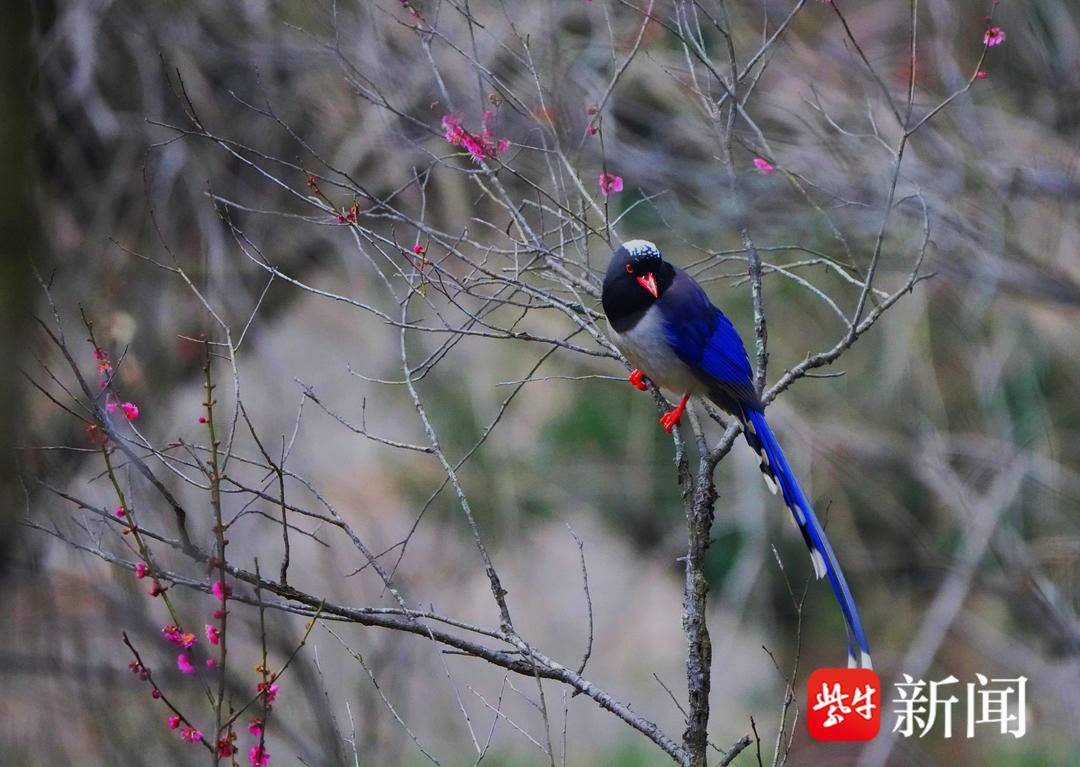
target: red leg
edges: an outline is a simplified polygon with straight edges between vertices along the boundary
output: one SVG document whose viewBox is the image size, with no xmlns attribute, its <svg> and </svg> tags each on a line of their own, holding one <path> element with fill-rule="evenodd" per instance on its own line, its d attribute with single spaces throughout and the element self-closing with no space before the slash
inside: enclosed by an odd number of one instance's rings
<svg viewBox="0 0 1080 767">
<path fill-rule="evenodd" d="M 644 381 L 645 377 L 640 369 L 635 369 L 630 374 L 628 378 L 629 383 L 639 390 L 642 391 L 647 391 L 647 386 Z"/>
<path fill-rule="evenodd" d="M 660 419 L 661 426 L 670 434 L 674 426 L 678 425 L 685 409 L 687 403 L 691 395 L 686 392 L 676 408 L 664 414 Z"/>
</svg>

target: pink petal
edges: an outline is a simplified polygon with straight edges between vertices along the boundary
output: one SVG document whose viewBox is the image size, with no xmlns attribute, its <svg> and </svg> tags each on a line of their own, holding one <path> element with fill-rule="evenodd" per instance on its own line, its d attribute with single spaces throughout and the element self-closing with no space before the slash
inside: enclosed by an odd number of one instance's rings
<svg viewBox="0 0 1080 767">
<path fill-rule="evenodd" d="M 190 662 L 185 653 L 180 653 L 177 658 L 177 666 L 181 672 L 187 675 L 195 674 L 195 668 Z"/>
<path fill-rule="evenodd" d="M 984 34 L 984 44 L 988 47 L 994 47 L 1005 42 L 1007 36 L 1004 30 L 1000 27 L 995 26 L 988 29 Z"/>
<path fill-rule="evenodd" d="M 769 175 L 775 170 L 774 166 L 767 161 L 759 157 L 753 159 L 753 163 L 758 171 L 765 175 Z"/>
</svg>

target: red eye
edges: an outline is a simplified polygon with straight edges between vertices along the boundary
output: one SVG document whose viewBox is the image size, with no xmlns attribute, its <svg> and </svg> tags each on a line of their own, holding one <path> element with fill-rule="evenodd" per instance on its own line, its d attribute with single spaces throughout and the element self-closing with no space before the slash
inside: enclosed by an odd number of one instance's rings
<svg viewBox="0 0 1080 767">
<path fill-rule="evenodd" d="M 625 268 L 627 273 L 631 273 L 632 274 L 634 270 L 632 265 L 628 264 L 627 264 Z"/>
</svg>

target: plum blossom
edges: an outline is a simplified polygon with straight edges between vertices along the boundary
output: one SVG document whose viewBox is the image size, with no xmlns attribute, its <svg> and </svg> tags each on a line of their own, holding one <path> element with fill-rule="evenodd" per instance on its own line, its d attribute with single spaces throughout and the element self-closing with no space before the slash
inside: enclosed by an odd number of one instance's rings
<svg viewBox="0 0 1080 767">
<path fill-rule="evenodd" d="M 218 645 L 220 641 L 220 632 L 216 627 L 210 624 L 205 624 L 205 631 L 208 642 L 213 645 Z"/>
<path fill-rule="evenodd" d="M 980 79 L 985 79 L 987 76 L 987 72 L 984 70 L 978 70 L 976 74 L 976 78 L 982 80 Z"/>
<path fill-rule="evenodd" d="M 444 115 L 441 121 L 444 132 L 444 137 L 447 142 L 455 146 L 459 146 L 467 150 L 474 160 L 478 162 L 493 159 L 506 150 L 509 145 L 508 138 L 496 139 L 491 124 L 494 118 L 494 112 L 488 110 L 483 113 L 481 123 L 481 131 L 478 135 L 472 133 L 462 126 L 462 119 L 460 114 L 450 114 Z"/>
<path fill-rule="evenodd" d="M 599 188 L 602 196 L 607 197 L 611 194 L 622 192 L 624 187 L 623 178 L 617 175 L 605 173 L 601 173 L 599 177 Z"/>
<path fill-rule="evenodd" d="M 266 703 L 271 703 L 275 701 L 279 690 L 279 686 L 271 682 L 259 682 L 256 687 L 257 693 L 264 696 Z"/>
<path fill-rule="evenodd" d="M 180 724 L 181 720 L 178 715 L 171 715 L 167 720 L 169 728 L 174 730 L 178 728 Z"/>
<path fill-rule="evenodd" d="M 162 633 L 165 639 L 186 649 L 190 649 L 198 639 L 195 634 L 188 632 L 183 632 L 176 626 L 170 624 L 162 627 Z"/>
<path fill-rule="evenodd" d="M 248 726 L 248 730 L 251 735 L 255 737 L 259 737 L 262 732 L 262 728 L 263 724 L 261 720 L 255 719 L 250 722 Z"/>
<path fill-rule="evenodd" d="M 135 569 L 136 579 L 144 579 L 148 572 L 148 566 L 143 562 L 137 562 Z"/>
<path fill-rule="evenodd" d="M 231 588 L 222 581 L 218 579 L 212 586 L 211 591 L 214 597 L 220 601 L 225 600 L 231 593 Z"/>
<path fill-rule="evenodd" d="M 136 420 L 139 416 L 139 407 L 130 402 L 126 402 L 119 406 L 128 420 L 131 421 Z"/>
<path fill-rule="evenodd" d="M 186 653 L 180 653 L 177 658 L 177 666 L 181 672 L 186 675 L 190 675 L 194 674 L 196 670 L 188 658 Z"/>
<path fill-rule="evenodd" d="M 203 738 L 203 733 L 192 727 L 184 727 L 180 733 L 180 738 L 185 741 L 193 744 L 201 742 Z"/>
<path fill-rule="evenodd" d="M 994 26 L 986 30 L 984 34 L 984 45 L 988 47 L 995 47 L 1005 42 L 1007 36 L 1004 30 L 1000 27 Z"/>
<path fill-rule="evenodd" d="M 113 369 L 108 354 L 104 351 L 100 349 L 95 349 L 93 353 L 97 364 L 97 370 L 100 375 L 107 376 L 111 374 Z"/>
<path fill-rule="evenodd" d="M 764 175 L 768 175 L 774 172 L 775 168 L 772 164 L 760 157 L 756 157 L 753 161 L 755 168 Z"/>
<path fill-rule="evenodd" d="M 114 512 L 116 517 L 123 519 L 126 515 L 126 509 L 122 504 L 116 507 Z"/>
<path fill-rule="evenodd" d="M 256 744 L 251 747 L 248 756 L 251 767 L 266 767 L 272 757 L 264 745 L 260 744 Z"/>
</svg>

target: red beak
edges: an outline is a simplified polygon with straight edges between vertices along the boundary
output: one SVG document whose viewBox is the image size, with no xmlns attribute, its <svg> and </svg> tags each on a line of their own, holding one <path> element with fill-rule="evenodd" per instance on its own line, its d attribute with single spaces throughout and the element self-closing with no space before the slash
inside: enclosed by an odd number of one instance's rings
<svg viewBox="0 0 1080 767">
<path fill-rule="evenodd" d="M 647 273 L 646 275 L 637 277 L 637 281 L 639 285 L 651 294 L 654 298 L 658 298 L 658 290 L 656 280 L 652 273 Z"/>
</svg>

